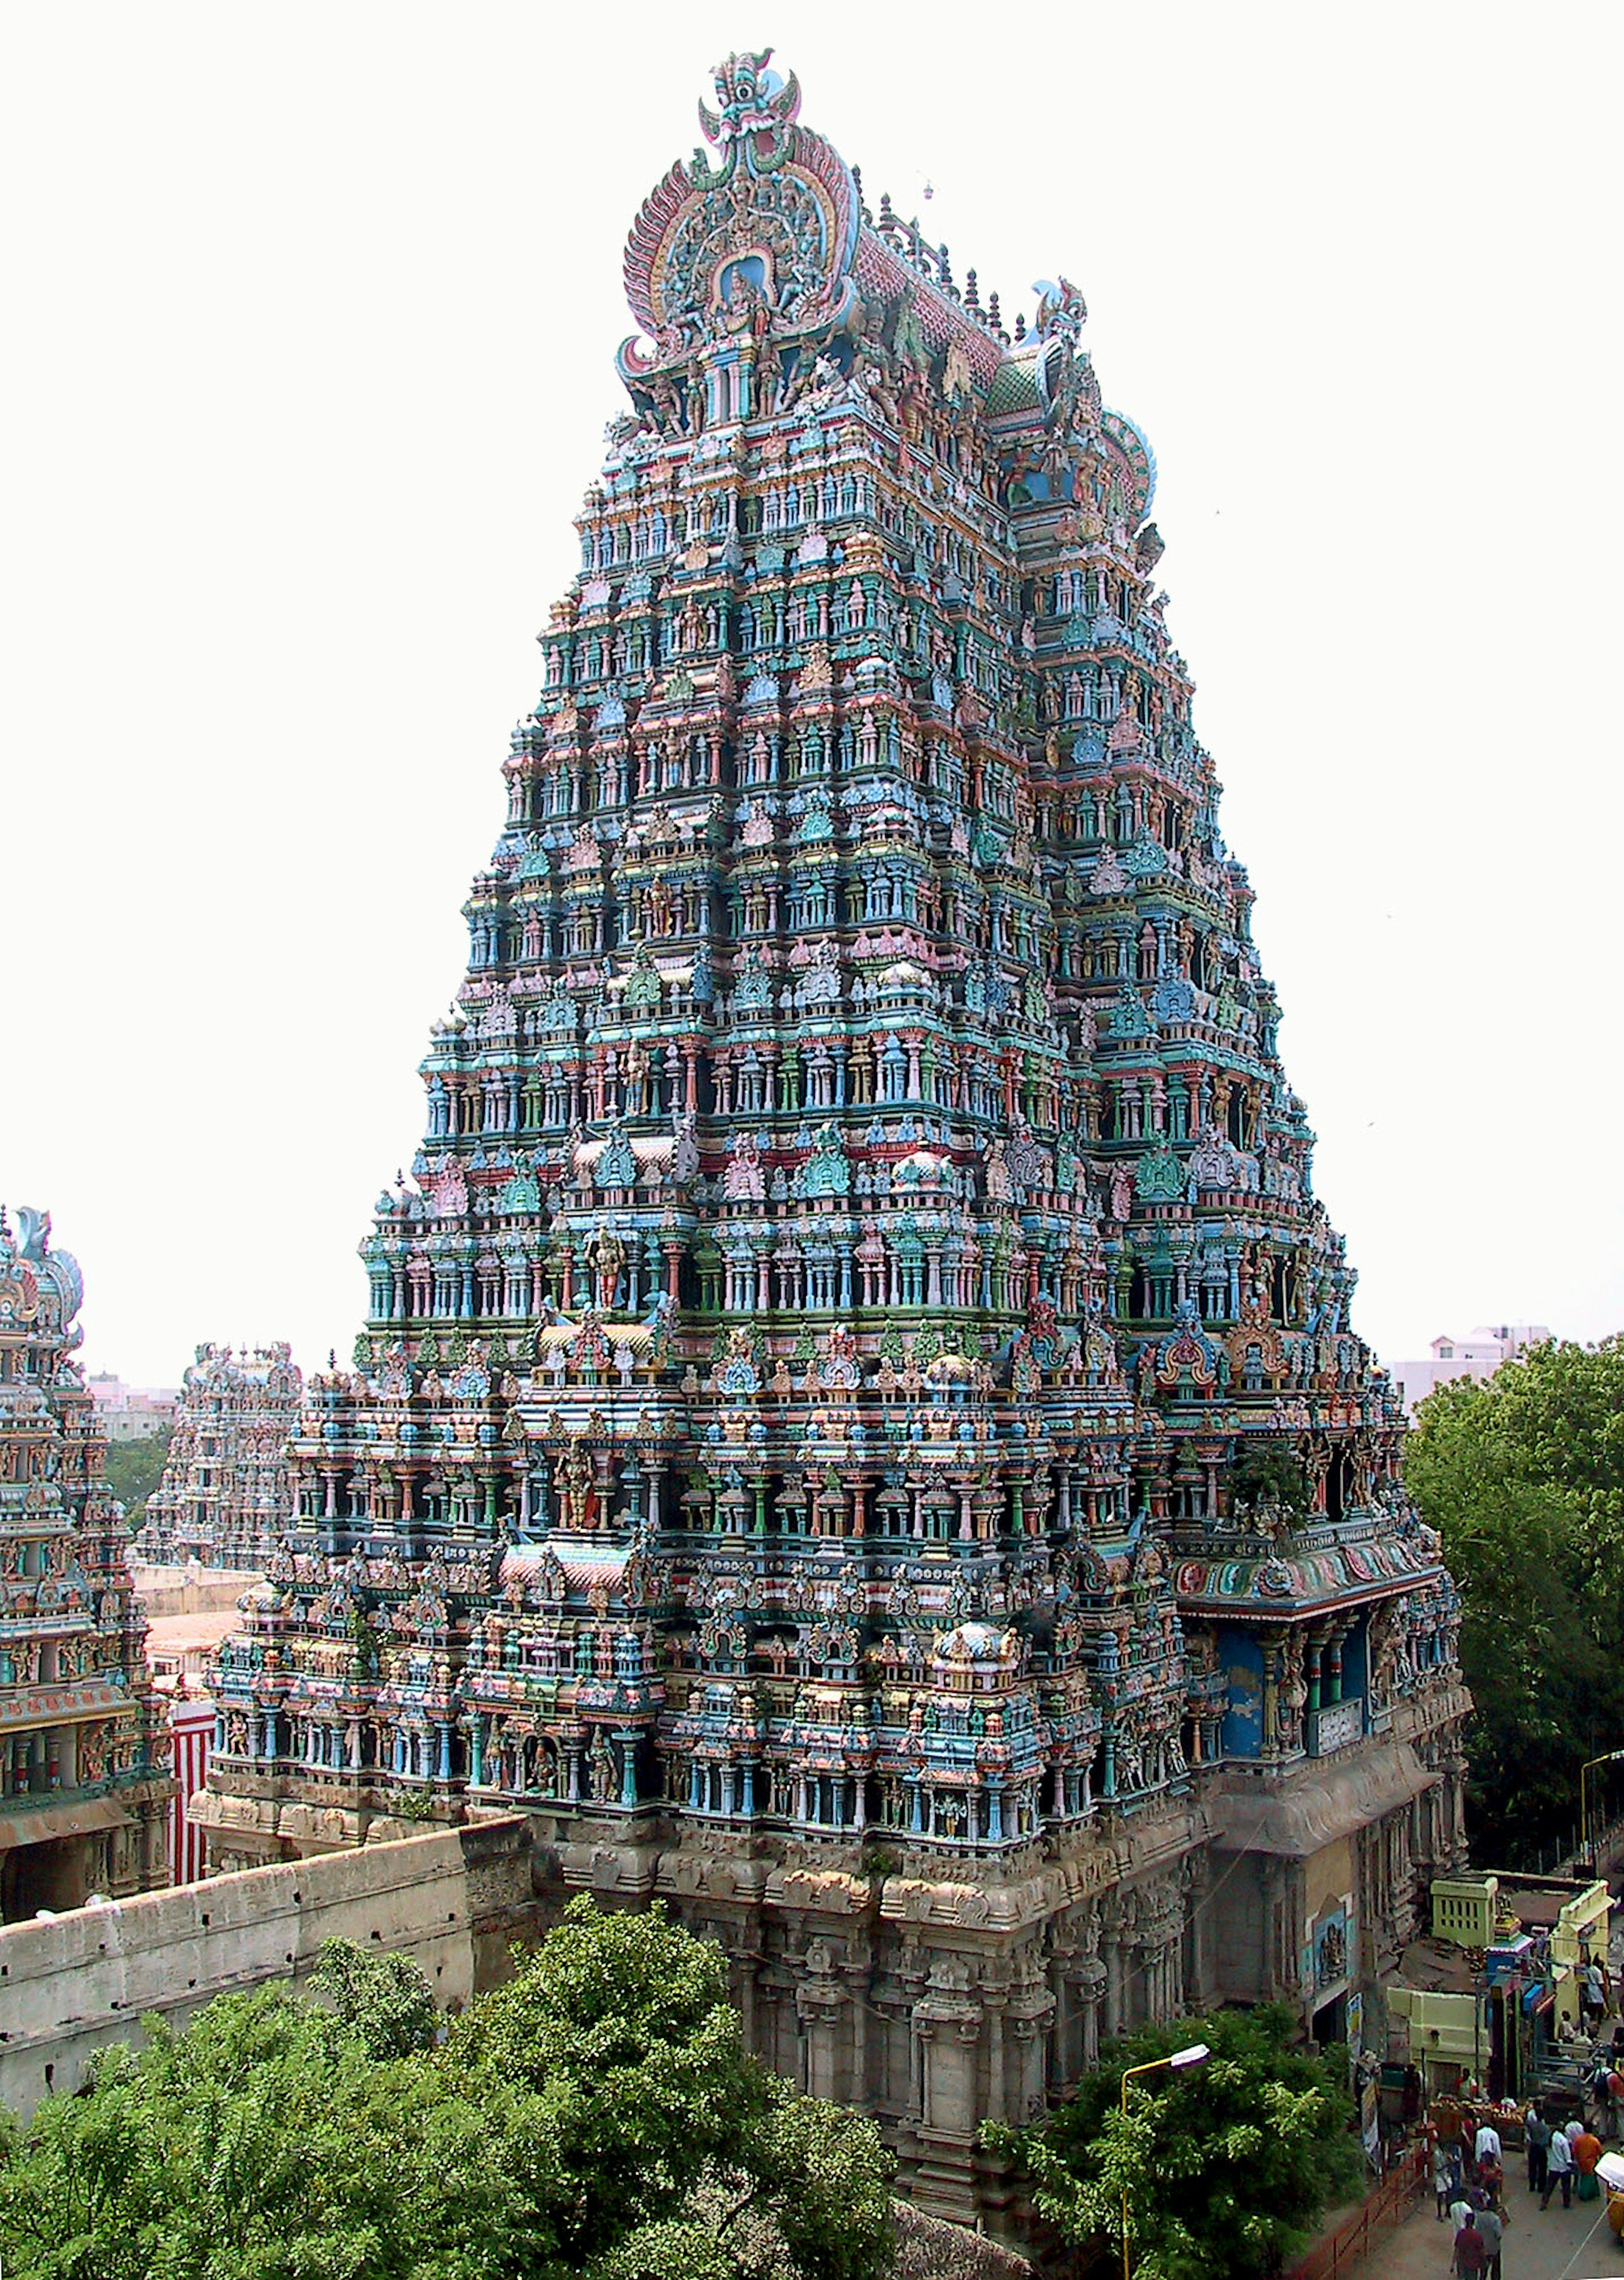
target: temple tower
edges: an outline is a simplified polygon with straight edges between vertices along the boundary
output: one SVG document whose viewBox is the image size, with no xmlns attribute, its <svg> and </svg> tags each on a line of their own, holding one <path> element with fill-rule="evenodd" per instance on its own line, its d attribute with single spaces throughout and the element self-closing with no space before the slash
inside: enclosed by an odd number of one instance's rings
<svg viewBox="0 0 1624 2280">
<path fill-rule="evenodd" d="M 507 821 L 467 903 L 471 961 L 452 1015 L 431 1037 L 424 1143 L 364 1247 L 372 1306 L 350 1370 L 317 1377 L 295 1453 L 300 1512 L 247 1630 L 222 1653 L 210 1814 L 214 1858 L 235 1864 L 359 1837 L 398 1816 L 529 1808 L 554 1882 L 629 1904 L 662 1892 L 727 1945 L 755 2045 L 801 2083 L 881 2114 L 923 2199 L 997 2220 L 1005 2188 L 973 2146 L 981 2117 L 1024 2115 L 1074 2080 L 1104 2035 L 1199 1999 L 1284 1993 L 1322 2036 L 1353 2027 L 1412 1912 L 1418 1870 L 1459 1847 L 1457 1599 L 1401 1489 L 1397 1403 L 1349 1323 L 1353 1277 L 1311 1182 L 1312 1133 L 1277 1058 L 1278 1006 L 1250 941 L 1248 880 L 1219 835 L 1216 782 L 1163 616 L 1150 446 L 1099 395 L 1074 286 L 1043 284 L 1029 329 L 861 185 L 762 56 L 720 66 L 706 157 L 668 171 L 632 228 L 625 281 L 639 332 L 619 358 L 629 398 L 580 517 L 581 571 L 543 634 L 543 691 L 506 759 Z"/>
<path fill-rule="evenodd" d="M 211 1343 L 199 1345 L 184 1377 L 173 1437 L 160 1486 L 148 1500 L 137 1543 L 138 1556 L 158 1565 L 196 1560 L 206 1567 L 250 1570 L 261 1568 L 287 1528 L 294 1503 L 287 1447 L 300 1412 L 304 1383 L 286 1341 L 241 1351 Z"/>
<path fill-rule="evenodd" d="M 73 1354 L 84 1336 L 73 1321 L 82 1299 L 82 1277 L 72 1255 L 50 1248 L 49 1214 L 21 1207 L 16 1235 L 0 1211 L 0 1922 L 75 1907 L 97 1891 L 117 1898 L 167 1882 L 168 1737 L 163 1712 L 155 1703 L 145 1654 L 146 1621 L 130 1582 L 123 1515 L 103 1475 L 107 1444 Z"/>
</svg>

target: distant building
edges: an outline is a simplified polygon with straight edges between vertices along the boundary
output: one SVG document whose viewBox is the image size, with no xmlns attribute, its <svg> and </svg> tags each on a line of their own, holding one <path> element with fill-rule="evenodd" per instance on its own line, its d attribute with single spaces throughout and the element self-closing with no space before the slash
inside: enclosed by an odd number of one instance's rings
<svg viewBox="0 0 1624 2280">
<path fill-rule="evenodd" d="M 252 1569 L 261 1566 L 283 1529 L 292 1504 L 285 1456 L 289 1437 L 298 1413 L 304 1383 L 286 1342 L 235 1352 L 229 1346 L 201 1344 L 186 1373 L 170 1452 L 161 1485 L 148 1500 L 137 1548 L 142 1558 L 156 1564 L 178 1564 L 194 1559 L 207 1567 Z"/>
<path fill-rule="evenodd" d="M 180 1396 L 175 1389 L 138 1389 L 128 1386 L 113 1373 L 103 1373 L 87 1378 L 86 1386 L 94 1402 L 102 1429 L 110 1444 L 145 1439 L 169 1433 L 174 1425 Z"/>
<path fill-rule="evenodd" d="M 69 1253 L 50 1251 L 49 1215 L 24 1208 L 16 1236 L 0 1212 L 0 1917 L 7 1922 L 81 1906 L 93 1891 L 123 1896 L 165 1881 L 168 1736 L 145 1660 L 146 1617 L 132 1590 L 123 1520 L 103 1475 L 105 1447 L 96 1407 L 72 1356 L 83 1334 L 73 1324 L 83 1294 L 79 1267 Z"/>
<path fill-rule="evenodd" d="M 1400 1361 L 1391 1364 L 1391 1374 L 1401 1388 L 1406 1412 L 1412 1413 L 1417 1404 L 1439 1385 L 1464 1377 L 1482 1381 L 1493 1375 L 1504 1364 L 1551 1338 L 1553 1333 L 1543 1325 L 1506 1324 L 1476 1327 L 1466 1339 L 1443 1335 L 1433 1340 L 1428 1359 Z"/>
<path fill-rule="evenodd" d="M 1432 1879 L 1430 1935 L 1412 1942 L 1386 1989 L 1389 2059 L 1415 2066 L 1429 2095 L 1452 2093 L 1474 2076 L 1486 2081 L 1491 2096 L 1526 2095 L 1540 2079 L 1540 2045 L 1580 2024 L 1579 1973 L 1592 1960 L 1606 1963 L 1611 1899 L 1606 1879 L 1480 1870 Z"/>
</svg>

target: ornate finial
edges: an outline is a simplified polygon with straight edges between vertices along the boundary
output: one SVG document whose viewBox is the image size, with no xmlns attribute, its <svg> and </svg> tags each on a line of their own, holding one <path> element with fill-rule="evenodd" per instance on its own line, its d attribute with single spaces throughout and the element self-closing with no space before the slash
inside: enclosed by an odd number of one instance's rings
<svg viewBox="0 0 1624 2280">
<path fill-rule="evenodd" d="M 712 69 L 720 114 L 712 113 L 702 101 L 698 107 L 699 122 L 707 139 L 730 155 L 730 146 L 740 137 L 758 133 L 770 135 L 779 145 L 799 112 L 800 91 L 793 72 L 787 80 L 767 67 L 774 51 L 770 47 L 759 52 L 745 51 L 731 55 Z"/>
<path fill-rule="evenodd" d="M 47 1255 L 50 1230 L 50 1217 L 49 1212 L 27 1205 L 19 1205 L 18 1208 L 19 1252 L 22 1258 L 38 1263 Z"/>
<path fill-rule="evenodd" d="M 963 298 L 965 305 L 972 313 L 981 314 L 977 272 L 972 268 L 967 271 Z"/>
<path fill-rule="evenodd" d="M 1039 337 L 1058 335 L 1074 343 L 1087 317 L 1086 305 L 1078 289 L 1062 276 L 1058 284 L 1049 281 L 1035 281 L 1033 289 L 1039 297 L 1035 326 Z"/>
</svg>

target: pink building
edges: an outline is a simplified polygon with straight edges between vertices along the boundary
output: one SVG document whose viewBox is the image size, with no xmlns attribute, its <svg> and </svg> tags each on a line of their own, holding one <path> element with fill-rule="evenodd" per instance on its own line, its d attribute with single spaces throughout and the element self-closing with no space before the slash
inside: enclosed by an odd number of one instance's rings
<svg viewBox="0 0 1624 2280">
<path fill-rule="evenodd" d="M 1400 1385 L 1406 1412 L 1412 1414 L 1417 1404 L 1439 1385 L 1464 1377 L 1482 1380 L 1491 1377 L 1504 1363 L 1551 1339 L 1551 1331 L 1543 1325 L 1509 1324 L 1476 1327 L 1465 1339 L 1444 1335 L 1434 1339 L 1427 1360 L 1400 1360 L 1390 1365 L 1392 1375 Z"/>
<path fill-rule="evenodd" d="M 112 1373 L 102 1373 L 87 1378 L 86 1386 L 94 1402 L 98 1421 L 109 1442 L 116 1443 L 150 1438 L 173 1430 L 180 1396 L 175 1389 L 142 1389 L 130 1387 Z"/>
</svg>

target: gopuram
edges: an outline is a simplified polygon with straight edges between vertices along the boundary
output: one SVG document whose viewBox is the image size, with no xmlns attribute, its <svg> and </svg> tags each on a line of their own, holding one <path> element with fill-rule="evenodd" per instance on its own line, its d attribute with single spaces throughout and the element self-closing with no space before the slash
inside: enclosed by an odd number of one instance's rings
<svg viewBox="0 0 1624 2280">
<path fill-rule="evenodd" d="M 158 1564 L 179 1564 L 194 1559 L 205 1567 L 259 1569 L 286 1529 L 293 1498 L 287 1446 L 299 1418 L 304 1383 L 286 1341 L 236 1352 L 231 1345 L 199 1344 L 184 1376 L 175 1427 L 161 1484 L 148 1500 L 136 1546 L 140 1557 Z"/>
<path fill-rule="evenodd" d="M 1248 878 L 1220 838 L 1214 769 L 1192 729 L 1189 677 L 1165 628 L 1149 445 L 1100 396 L 1069 282 L 1041 284 L 1032 325 L 1003 314 L 799 119 L 797 87 L 749 54 L 719 67 L 710 152 L 665 174 L 630 233 L 624 410 L 580 517 L 581 571 L 543 634 L 543 689 L 506 760 L 507 822 L 466 905 L 471 959 L 453 1015 L 431 1036 L 423 1145 L 364 1247 L 372 1306 L 351 1368 L 315 1377 L 295 1451 L 297 1522 L 219 1668 L 210 1857 L 233 1867 L 493 1808 L 529 1812 L 550 1887 L 635 1906 L 659 1894 L 726 1946 L 755 2046 L 807 2088 L 875 2110 L 927 2206 L 999 2220 L 1005 2184 L 974 2131 L 1066 2090 L 1111 2032 L 1196 2002 L 1284 1995 L 1315 2035 L 1380 2034 L 1380 1974 L 1414 1925 L 1418 1880 L 1461 1852 L 1458 1599 L 1402 1490 L 1397 1399 L 1349 1323 L 1354 1275 L 1311 1182 L 1312 1133 L 1277 1057 L 1278 1005 L 1250 942 Z"/>
<path fill-rule="evenodd" d="M 165 1714 L 155 1700 L 145 1654 L 146 1620 L 131 1585 L 122 1514 L 103 1475 L 107 1444 L 74 1354 L 84 1335 L 74 1321 L 82 1300 L 82 1276 L 72 1255 L 50 1249 L 49 1214 L 22 1206 L 16 1234 L 0 1211 L 0 1922 L 79 1906 L 96 1891 L 116 1898 L 167 1882 L 168 1737 Z"/>
</svg>

